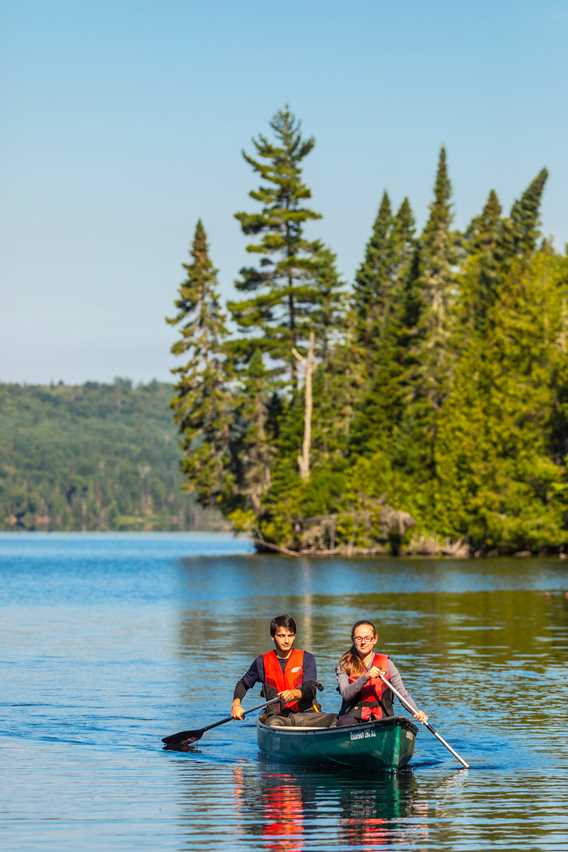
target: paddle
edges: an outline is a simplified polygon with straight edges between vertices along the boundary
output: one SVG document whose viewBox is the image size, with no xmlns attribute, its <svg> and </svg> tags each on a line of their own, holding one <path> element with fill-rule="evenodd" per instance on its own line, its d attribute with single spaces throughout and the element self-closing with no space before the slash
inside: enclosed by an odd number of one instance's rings
<svg viewBox="0 0 568 852">
<path fill-rule="evenodd" d="M 161 740 L 167 748 L 174 748 L 178 746 L 191 744 L 199 740 L 206 731 L 229 722 L 233 721 L 233 717 L 229 716 L 209 725 L 199 729 L 182 731 L 165 737 Z M 262 704 L 249 709 L 245 712 L 248 713 L 262 709 L 280 701 L 280 698 L 276 697 Z"/>
<path fill-rule="evenodd" d="M 436 731 L 430 723 L 426 722 L 421 722 L 448 750 L 462 765 L 465 769 L 469 768 L 469 764 L 458 754 L 440 734 Z M 405 708 L 413 713 L 418 711 L 413 707 L 406 701 L 398 690 L 380 673 L 379 674 L 381 679 L 399 699 Z"/>
</svg>

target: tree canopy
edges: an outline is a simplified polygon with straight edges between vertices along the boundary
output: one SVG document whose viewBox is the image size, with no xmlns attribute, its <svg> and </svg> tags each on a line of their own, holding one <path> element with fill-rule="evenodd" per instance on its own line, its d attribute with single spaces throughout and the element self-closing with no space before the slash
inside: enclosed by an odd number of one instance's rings
<svg viewBox="0 0 568 852">
<path fill-rule="evenodd" d="M 261 184 L 248 193 L 257 210 L 235 214 L 256 264 L 243 269 L 235 285 L 239 296 L 226 305 L 232 322 L 220 322 L 218 283 L 208 259 L 209 305 L 205 313 L 218 329 L 203 348 L 197 326 L 183 322 L 198 310 L 197 300 L 180 307 L 181 339 L 173 350 L 187 362 L 176 370 L 179 380 L 173 406 L 184 443 L 183 467 L 189 488 L 203 506 L 218 505 L 236 528 L 251 531 L 259 545 L 291 551 L 381 550 L 420 552 L 475 552 L 558 551 L 568 548 L 568 258 L 541 234 L 540 209 L 548 173 L 542 168 L 505 215 L 495 190 L 490 190 L 482 210 L 462 232 L 455 227 L 453 192 L 446 148 L 440 148 L 430 205 L 422 231 L 417 233 L 415 215 L 407 196 L 398 204 L 383 190 L 361 261 L 349 289 L 338 273 L 336 255 L 321 239 L 321 214 L 308 206 L 312 193 L 304 177 L 305 160 L 315 151 L 315 138 L 304 135 L 299 121 L 287 106 L 270 121 L 270 133 L 253 138 L 253 153 L 243 156 Z M 183 287 L 196 293 L 195 262 Z M 187 417 L 180 417 L 180 400 L 185 394 Z M 206 413 L 215 402 L 217 416 Z"/>
</svg>

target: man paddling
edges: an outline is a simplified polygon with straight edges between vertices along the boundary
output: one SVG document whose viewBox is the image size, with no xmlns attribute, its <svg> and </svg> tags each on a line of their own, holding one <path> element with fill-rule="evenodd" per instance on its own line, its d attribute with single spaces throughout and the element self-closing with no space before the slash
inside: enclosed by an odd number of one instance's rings
<svg viewBox="0 0 568 852">
<path fill-rule="evenodd" d="M 293 647 L 296 636 L 296 624 L 292 616 L 282 615 L 272 619 L 270 626 L 270 634 L 274 643 L 274 649 L 258 656 L 243 677 L 236 684 L 230 713 L 234 719 L 243 719 L 245 714 L 241 701 L 248 690 L 258 682 L 262 683 L 262 694 L 269 700 L 278 695 L 282 701 L 269 708 L 262 720 L 266 724 L 276 726 L 296 725 L 321 726 L 331 723 L 335 718 L 332 714 L 319 713 L 315 703 L 317 684 L 317 671 L 315 657 L 310 653 Z"/>
</svg>

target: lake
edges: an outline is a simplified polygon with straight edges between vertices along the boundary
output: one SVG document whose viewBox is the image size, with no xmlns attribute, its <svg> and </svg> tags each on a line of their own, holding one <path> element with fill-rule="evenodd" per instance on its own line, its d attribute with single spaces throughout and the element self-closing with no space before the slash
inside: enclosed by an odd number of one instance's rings
<svg viewBox="0 0 568 852">
<path fill-rule="evenodd" d="M 7 850 L 173 849 L 178 850 L 363 850 L 551 850 L 568 849 L 568 750 L 567 743 L 568 563 L 553 559 L 470 561 L 410 559 L 296 559 L 254 555 L 246 541 L 219 534 L 0 534 L 0 781 L 0 844 Z M 431 722 L 472 766 L 465 772 L 428 731 L 421 727 L 410 772 L 373 777 L 285 768 L 258 760 L 254 718 L 227 724 L 206 734 L 192 752 L 164 752 L 160 737 L 183 728 L 197 728 L 228 715 L 234 684 L 257 654 L 271 647 L 268 632 L 270 617 L 288 611 L 298 622 L 298 645 L 316 653 L 325 711 L 339 708 L 333 667 L 348 645 L 352 622 L 368 616 L 379 624 L 382 649 L 392 656 L 417 704 L 429 713 Z M 243 703 L 261 703 L 255 688 Z"/>
</svg>

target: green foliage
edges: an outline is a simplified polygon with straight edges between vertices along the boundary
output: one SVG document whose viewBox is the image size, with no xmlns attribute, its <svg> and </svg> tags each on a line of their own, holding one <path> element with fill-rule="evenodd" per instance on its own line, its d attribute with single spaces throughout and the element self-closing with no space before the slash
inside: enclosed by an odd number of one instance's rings
<svg viewBox="0 0 568 852">
<path fill-rule="evenodd" d="M 134 387 L 128 380 L 118 379 L 111 385 L 89 382 L 80 386 L 57 385 L 47 386 L 0 385 L 0 528 L 53 530 L 170 529 L 211 528 L 220 524 L 220 516 L 200 510 L 194 500 L 181 492 L 182 478 L 179 472 L 179 448 L 168 407 L 172 386 L 156 382 Z"/>
<path fill-rule="evenodd" d="M 292 350 L 305 346 L 311 330 L 316 327 L 323 331 L 320 345 L 327 345 L 334 320 L 333 296 L 341 287 L 335 268 L 335 257 L 317 240 L 307 240 L 304 227 L 322 216 L 306 206 L 312 194 L 302 177 L 303 161 L 315 147 L 315 138 L 303 138 L 300 123 L 287 106 L 274 116 L 270 124 L 274 139 L 261 135 L 253 140 L 255 156 L 243 152 L 243 157 L 262 181 L 262 185 L 248 194 L 262 208 L 256 212 L 239 212 L 235 214 L 245 235 L 256 239 L 247 245 L 248 252 L 259 257 L 259 266 L 243 268 L 235 286 L 246 298 L 229 302 L 228 307 L 241 335 L 232 351 L 235 358 L 248 360 L 254 351 L 269 355 L 277 385 L 283 385 L 283 369 L 287 369 L 289 387 L 295 392 L 298 386 L 297 364 Z"/>
<path fill-rule="evenodd" d="M 472 337 L 457 366 L 453 386 L 441 419 L 437 450 L 438 487 L 437 508 L 446 523 L 448 533 L 467 537 L 476 548 L 512 549 L 557 547 L 566 541 L 565 515 L 568 508 L 566 469 L 553 458 L 551 439 L 557 401 L 552 378 L 563 359 L 560 345 L 562 326 L 562 304 L 566 297 L 565 285 L 568 269 L 561 259 L 542 254 L 534 256 L 528 267 L 513 266 L 490 315 L 490 330 L 482 337 Z"/>
<path fill-rule="evenodd" d="M 519 199 L 513 204 L 509 218 L 505 223 L 503 231 L 501 250 L 504 258 L 511 261 L 529 258 L 535 252 L 540 236 L 540 208 L 544 190 L 548 177 L 547 169 L 542 169 L 529 185 Z"/>
<path fill-rule="evenodd" d="M 385 191 L 350 294 L 346 294 L 333 251 L 305 237 L 305 227 L 321 217 L 305 205 L 312 194 L 302 178 L 303 160 L 313 151 L 315 139 L 303 137 L 296 117 L 286 108 L 273 117 L 270 139 L 262 135 L 253 140 L 254 155 L 243 155 L 261 182 L 249 195 L 259 206 L 257 212 L 235 214 L 259 264 L 243 270 L 236 286 L 244 298 L 228 303 L 236 327 L 228 336 L 215 292 L 216 276 L 206 254 L 196 252 L 178 301 L 177 323 L 188 330 L 177 350 L 186 357 L 184 394 L 185 454 L 187 485 L 204 505 L 216 501 L 236 528 L 273 545 L 296 550 L 408 548 L 465 542 L 474 552 L 568 549 L 568 263 L 540 233 L 540 205 L 548 172 L 541 171 L 505 216 L 494 190 L 462 236 L 453 229 L 452 191 L 445 148 L 440 150 L 432 200 L 424 230 L 417 237 L 413 211 L 406 197 L 395 213 Z M 316 344 L 311 386 L 305 379 L 307 342 L 313 332 Z M 186 323 L 209 300 L 197 326 Z M 309 465 L 299 463 L 304 445 L 309 447 Z M 215 371 L 207 373 L 207 359 L 215 360 Z M 203 329 L 210 329 L 207 344 L 201 342 Z M 85 488 L 78 471 L 75 489 Z"/>
<path fill-rule="evenodd" d="M 174 418 L 182 438 L 183 450 L 182 469 L 186 476 L 187 490 L 196 493 L 202 506 L 230 506 L 233 475 L 231 470 L 230 441 L 231 414 L 228 388 L 229 370 L 224 353 L 224 345 L 227 333 L 217 290 L 217 271 L 210 260 L 206 234 L 202 223 L 198 220 L 191 249 L 192 263 L 182 265 L 187 274 L 179 289 L 179 297 L 176 302 L 177 314 L 167 322 L 179 328 L 180 336 L 171 348 L 172 354 L 184 359 L 182 364 L 171 371 L 177 377 L 176 392 L 171 401 Z"/>
</svg>

